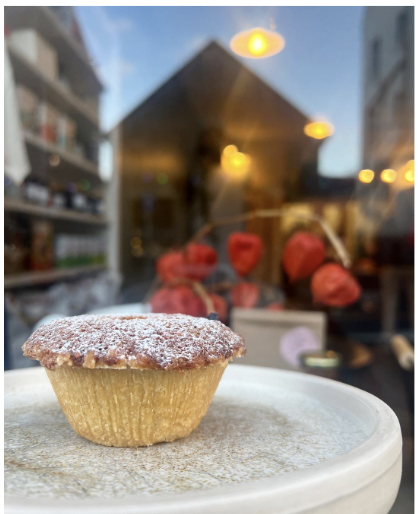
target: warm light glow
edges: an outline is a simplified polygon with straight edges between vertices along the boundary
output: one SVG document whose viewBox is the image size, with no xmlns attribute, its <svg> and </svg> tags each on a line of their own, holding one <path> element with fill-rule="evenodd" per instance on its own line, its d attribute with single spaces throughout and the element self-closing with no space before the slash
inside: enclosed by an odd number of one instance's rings
<svg viewBox="0 0 418 514">
<path fill-rule="evenodd" d="M 381 172 L 381 180 L 386 183 L 392 183 L 395 181 L 397 174 L 395 170 L 391 169 L 386 169 Z"/>
<path fill-rule="evenodd" d="M 230 42 L 230 46 L 233 52 L 243 57 L 254 58 L 265 58 L 277 54 L 284 48 L 285 44 L 284 38 L 278 33 L 260 28 L 256 28 L 241 32 L 234 36 Z"/>
<path fill-rule="evenodd" d="M 254 34 L 250 39 L 248 45 L 248 50 L 254 55 L 259 55 L 266 51 L 267 46 L 267 42 L 263 35 L 261 34 Z"/>
<path fill-rule="evenodd" d="M 251 158 L 247 154 L 238 151 L 237 147 L 233 145 L 228 145 L 224 150 L 222 154 L 221 164 L 223 169 L 228 173 L 234 177 L 237 178 L 243 177 L 248 171 L 251 163 Z"/>
<path fill-rule="evenodd" d="M 372 170 L 368 169 L 364 169 L 360 171 L 358 177 L 361 182 L 366 183 L 370 183 L 372 182 L 374 177 L 374 173 Z"/>
<path fill-rule="evenodd" d="M 131 251 L 132 256 L 136 257 L 140 257 L 142 256 L 144 252 L 141 238 L 137 236 L 133 236 L 130 241 Z"/>
<path fill-rule="evenodd" d="M 406 181 L 410 183 L 414 183 L 414 160 L 410 160 L 406 165 L 406 168 L 404 173 L 404 177 Z"/>
<path fill-rule="evenodd" d="M 238 148 L 234 145 L 229 145 L 224 148 L 223 153 L 224 156 L 229 157 L 238 152 Z"/>
<path fill-rule="evenodd" d="M 409 169 L 405 172 L 404 177 L 407 182 L 414 183 L 414 171 L 410 169 Z"/>
<path fill-rule="evenodd" d="M 315 139 L 324 139 L 330 136 L 334 133 L 334 128 L 331 124 L 324 121 L 316 121 L 308 123 L 304 128 L 304 134 Z"/>
<path fill-rule="evenodd" d="M 247 166 L 249 159 L 247 155 L 241 152 L 236 152 L 229 160 L 231 165 L 238 170 L 242 170 L 243 168 Z"/>
</svg>

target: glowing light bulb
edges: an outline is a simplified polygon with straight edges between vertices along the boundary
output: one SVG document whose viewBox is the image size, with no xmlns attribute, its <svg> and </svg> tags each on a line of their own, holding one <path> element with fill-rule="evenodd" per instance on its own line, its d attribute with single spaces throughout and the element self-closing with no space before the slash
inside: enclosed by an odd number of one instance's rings
<svg viewBox="0 0 418 514">
<path fill-rule="evenodd" d="M 374 173 L 372 170 L 368 169 L 364 169 L 360 171 L 358 177 L 361 182 L 366 183 L 370 183 L 372 182 L 374 177 Z"/>
<path fill-rule="evenodd" d="M 240 152 L 237 152 L 231 157 L 230 162 L 231 164 L 234 168 L 241 169 L 246 166 L 247 162 L 247 157 L 244 153 Z"/>
<path fill-rule="evenodd" d="M 411 169 L 407 169 L 404 175 L 404 177 L 407 182 L 414 183 L 414 171 Z"/>
<path fill-rule="evenodd" d="M 386 183 L 392 183 L 395 181 L 397 174 L 395 170 L 391 169 L 386 169 L 382 171 L 380 176 L 382 181 Z"/>
<path fill-rule="evenodd" d="M 279 53 L 285 47 L 285 41 L 283 37 L 276 32 L 259 28 L 255 28 L 238 33 L 231 39 L 230 46 L 233 52 L 243 57 L 256 58 L 265 58 Z"/>
<path fill-rule="evenodd" d="M 229 145 L 229 147 L 226 147 L 222 155 L 221 164 L 223 169 L 231 176 L 237 178 L 244 177 L 249 170 L 251 162 L 251 158 L 246 154 L 237 150 L 233 152 L 234 148 L 229 148 L 234 145 Z M 229 150 L 226 153 L 225 150 Z"/>
<path fill-rule="evenodd" d="M 234 145 L 229 145 L 225 147 L 223 151 L 223 155 L 228 157 L 238 152 L 238 148 Z"/>
<path fill-rule="evenodd" d="M 414 164 L 414 160 L 409 160 L 411 161 L 408 161 L 405 167 L 404 177 L 406 181 L 410 183 L 414 183 L 414 173 L 415 169 Z"/>
<path fill-rule="evenodd" d="M 254 34 L 250 39 L 248 44 L 248 48 L 251 53 L 255 55 L 258 55 L 264 52 L 267 46 L 267 43 L 265 39 L 262 34 Z"/>
<path fill-rule="evenodd" d="M 331 124 L 324 121 L 315 121 L 309 123 L 305 125 L 304 130 L 304 134 L 315 139 L 324 139 L 330 136 L 334 133 L 334 128 Z"/>
</svg>

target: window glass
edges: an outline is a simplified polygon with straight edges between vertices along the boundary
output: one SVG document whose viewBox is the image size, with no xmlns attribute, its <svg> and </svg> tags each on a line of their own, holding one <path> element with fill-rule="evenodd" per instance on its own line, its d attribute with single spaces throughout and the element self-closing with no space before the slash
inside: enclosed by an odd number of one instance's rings
<svg viewBox="0 0 418 514">
<path fill-rule="evenodd" d="M 184 315 L 200 326 L 217 319 L 245 339 L 248 353 L 224 373 L 248 365 L 324 376 L 369 391 L 393 407 L 401 422 L 404 439 L 404 464 L 401 493 L 391 514 L 410 514 L 412 506 L 414 295 L 414 8 L 410 6 L 98 6 L 6 6 L 4 13 L 4 214 L 5 368 L 22 372 L 22 388 L 40 362 L 23 354 L 22 346 L 45 322 L 89 314 L 158 315 Z M 20 440 L 28 451 L 45 440 L 44 432 L 26 432 L 32 411 L 12 420 L 7 461 L 17 462 L 9 486 L 26 497 L 66 500 L 85 493 L 91 500 L 131 493 L 131 484 L 174 492 L 161 477 L 150 479 L 137 462 L 128 474 L 118 459 L 115 477 L 127 477 L 130 487 L 80 476 L 83 465 L 74 446 L 65 447 L 66 461 L 37 462 L 44 448 L 31 459 L 21 452 L 15 460 L 15 442 Z M 183 334 L 180 326 L 172 340 L 157 329 L 144 342 L 161 356 L 172 343 L 175 364 L 192 370 L 195 336 L 188 337 L 189 355 L 182 354 Z M 94 339 L 101 350 L 112 340 L 110 366 L 122 365 L 137 350 L 124 347 L 142 328 Z M 258 451 L 253 475 L 275 473 L 294 451 L 274 455 L 279 445 Z M 96 366 L 96 357 L 83 355 L 73 340 L 84 341 L 84 325 L 69 337 L 71 350 L 65 353 L 67 332 L 62 334 L 64 361 L 71 354 L 75 368 Z M 71 432 L 60 432 L 65 419 L 47 405 L 52 434 L 57 427 L 53 448 L 61 448 Z M 240 474 L 231 463 L 231 472 L 206 475 L 186 467 L 184 474 L 212 487 L 220 477 Z M 266 425 L 286 416 L 262 410 Z M 204 341 L 219 349 L 219 337 L 212 333 Z M 248 421 L 245 425 L 258 443 L 263 440 Z M 135 354 L 136 362 L 156 363 L 148 356 Z M 343 453 L 349 449 L 336 432 L 335 437 Z M 59 482 L 73 468 L 75 480 Z M 199 362 L 211 366 L 210 351 Z M 307 462 L 306 454 L 297 454 L 298 465 Z M 217 427 L 230 430 L 227 416 Z M 246 452 L 240 470 L 253 458 Z M 236 443 L 240 429 L 226 439 Z"/>
</svg>

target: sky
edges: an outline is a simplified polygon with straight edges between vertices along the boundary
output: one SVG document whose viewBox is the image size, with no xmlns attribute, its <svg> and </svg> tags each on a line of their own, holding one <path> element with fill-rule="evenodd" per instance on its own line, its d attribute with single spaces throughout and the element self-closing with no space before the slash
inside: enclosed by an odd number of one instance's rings
<svg viewBox="0 0 418 514">
<path fill-rule="evenodd" d="M 228 50 L 231 37 L 240 31 L 259 26 L 267 29 L 273 27 L 284 37 L 286 44 L 283 52 L 265 59 L 238 59 L 310 118 L 323 117 L 335 126 L 335 134 L 322 144 L 319 159 L 319 170 L 322 175 L 341 177 L 357 174 L 361 165 L 361 26 L 364 7 L 75 7 L 87 49 L 106 88 L 101 100 L 101 122 L 104 130 L 108 130 L 144 100 L 211 40 L 216 40 Z"/>
</svg>

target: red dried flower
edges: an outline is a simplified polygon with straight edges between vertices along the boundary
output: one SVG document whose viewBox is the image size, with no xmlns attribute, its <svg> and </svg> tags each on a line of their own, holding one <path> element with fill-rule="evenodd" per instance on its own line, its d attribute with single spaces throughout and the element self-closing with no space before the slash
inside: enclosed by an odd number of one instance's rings
<svg viewBox="0 0 418 514">
<path fill-rule="evenodd" d="M 242 277 L 246 276 L 254 269 L 261 259 L 263 251 L 263 244 L 261 239 L 257 235 L 240 232 L 234 232 L 229 237 L 227 243 L 228 255 L 232 266 L 238 275 Z"/>
<path fill-rule="evenodd" d="M 315 302 L 334 307 L 344 307 L 356 302 L 359 298 L 361 294 L 361 288 L 357 280 L 346 270 L 341 265 L 334 263 L 329 263 L 320 267 L 314 274 L 311 281 L 311 291 Z"/>
<path fill-rule="evenodd" d="M 185 254 L 186 268 L 186 273 L 189 278 L 196 281 L 201 281 L 208 277 L 215 269 L 218 259 L 216 251 L 211 247 L 207 245 L 198 243 L 191 243 L 186 248 Z"/>
<path fill-rule="evenodd" d="M 323 241 L 318 237 L 307 232 L 298 232 L 288 239 L 283 254 L 283 265 L 286 272 L 292 282 L 309 276 L 321 265 L 325 257 L 325 249 Z"/>
<path fill-rule="evenodd" d="M 179 251 L 169 251 L 157 259 L 156 268 L 157 273 L 160 278 L 163 282 L 169 282 L 175 279 L 181 278 L 185 278 L 185 257 L 183 252 Z"/>
<path fill-rule="evenodd" d="M 189 287 L 185 285 L 181 285 L 171 288 L 163 287 L 155 292 L 150 301 L 153 313 L 162 313 L 173 314 L 180 313 L 198 317 L 206 315 L 205 305 L 198 295 Z"/>
<path fill-rule="evenodd" d="M 160 279 L 164 282 L 169 282 L 176 279 L 183 278 L 198 281 L 203 280 L 212 273 L 217 263 L 217 254 L 214 249 L 207 245 L 194 243 L 196 244 L 189 244 L 184 251 L 169 251 L 157 259 L 156 269 Z"/>
<path fill-rule="evenodd" d="M 240 282 L 233 286 L 231 290 L 231 302 L 234 307 L 253 308 L 257 303 L 259 299 L 260 293 L 260 289 L 258 285 L 252 283 L 246 282 Z"/>
</svg>

